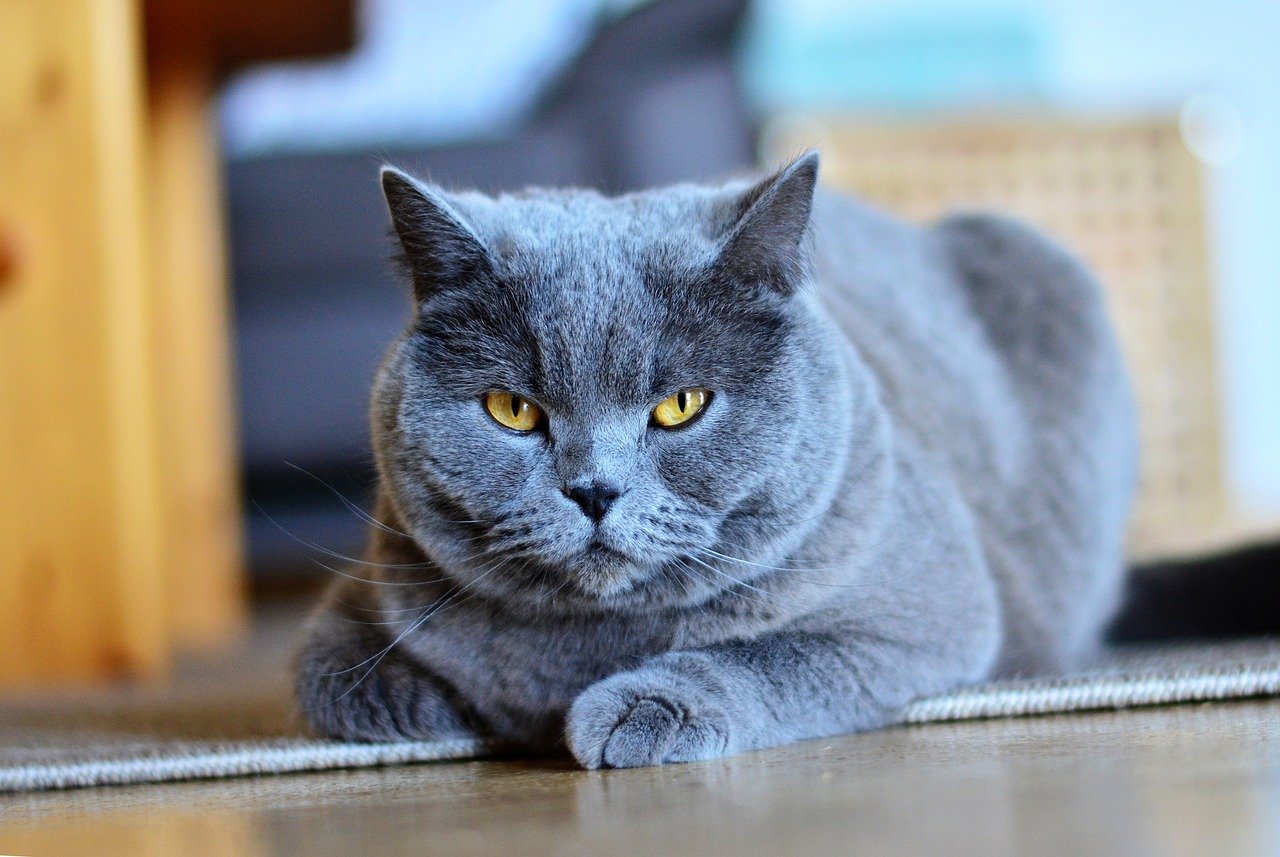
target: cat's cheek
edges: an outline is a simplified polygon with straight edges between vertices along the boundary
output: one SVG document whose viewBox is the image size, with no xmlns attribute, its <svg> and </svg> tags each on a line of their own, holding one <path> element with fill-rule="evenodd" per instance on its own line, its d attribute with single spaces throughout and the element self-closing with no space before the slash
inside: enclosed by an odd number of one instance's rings
<svg viewBox="0 0 1280 857">
<path fill-rule="evenodd" d="M 708 509 L 723 509 L 732 506 L 757 488 L 768 469 L 764 464 L 769 458 L 765 451 L 755 449 L 749 438 L 746 442 L 735 433 L 720 431 L 702 438 L 696 446 L 678 450 L 665 450 L 658 460 L 658 471 L 665 486 L 676 495 L 689 499 Z"/>
<path fill-rule="evenodd" d="M 755 454 L 743 448 L 753 445 L 750 436 L 744 437 L 738 427 L 719 422 L 702 425 L 696 425 L 685 431 L 672 432 L 658 439 L 662 442 L 652 447 L 656 469 L 665 484 L 677 493 L 688 495 L 705 504 L 715 506 L 723 493 L 730 490 L 743 479 L 742 465 L 755 459 Z"/>
</svg>

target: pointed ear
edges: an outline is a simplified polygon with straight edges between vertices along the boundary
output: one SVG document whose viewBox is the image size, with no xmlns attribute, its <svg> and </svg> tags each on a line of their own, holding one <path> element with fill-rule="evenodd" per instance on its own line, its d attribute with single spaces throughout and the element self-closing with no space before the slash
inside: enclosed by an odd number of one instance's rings
<svg viewBox="0 0 1280 857">
<path fill-rule="evenodd" d="M 798 287 L 803 277 L 805 263 L 804 240 L 809 222 L 819 163 L 818 153 L 811 150 L 745 192 L 738 201 L 740 215 L 726 237 L 716 265 L 719 272 L 735 280 L 745 282 L 763 282 L 788 295 Z"/>
<path fill-rule="evenodd" d="M 394 229 L 402 249 L 402 261 L 412 279 L 416 298 L 421 301 L 461 280 L 490 272 L 490 256 L 484 245 L 464 219 L 440 193 L 394 167 L 386 166 L 381 171 L 381 181 Z"/>
</svg>

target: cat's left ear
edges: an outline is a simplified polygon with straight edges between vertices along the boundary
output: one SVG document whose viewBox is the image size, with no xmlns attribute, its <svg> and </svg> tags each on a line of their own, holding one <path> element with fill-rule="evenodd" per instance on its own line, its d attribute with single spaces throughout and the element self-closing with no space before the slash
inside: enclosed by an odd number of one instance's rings
<svg viewBox="0 0 1280 857">
<path fill-rule="evenodd" d="M 809 151 L 742 194 L 738 202 L 740 215 L 725 239 L 716 263 L 718 272 L 736 281 L 765 283 L 786 294 L 793 293 L 802 281 L 806 262 L 804 240 L 808 228 L 820 159 L 817 151 Z"/>
<path fill-rule="evenodd" d="M 441 193 L 393 167 L 384 166 L 381 172 L 381 181 L 394 228 L 400 243 L 405 266 L 412 277 L 415 296 L 420 303 L 437 292 L 467 279 L 490 272 L 490 256 L 483 243 L 463 217 Z"/>
</svg>

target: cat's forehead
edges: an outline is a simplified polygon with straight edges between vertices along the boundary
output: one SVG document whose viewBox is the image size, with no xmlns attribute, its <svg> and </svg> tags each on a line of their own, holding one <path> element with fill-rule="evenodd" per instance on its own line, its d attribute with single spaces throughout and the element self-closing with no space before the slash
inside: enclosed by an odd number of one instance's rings
<svg viewBox="0 0 1280 857">
<path fill-rule="evenodd" d="M 610 198 L 588 191 L 542 191 L 498 198 L 472 197 L 459 206 L 493 257 L 497 280 L 471 299 L 492 305 L 508 301 L 519 318 L 518 329 L 506 334 L 516 362 L 530 369 L 534 391 L 551 402 L 569 406 L 580 400 L 647 400 L 654 384 L 670 383 L 666 376 L 682 367 L 672 364 L 677 329 L 683 316 L 682 288 L 667 288 L 687 282 L 714 257 L 715 240 L 704 222 L 707 215 L 703 201 L 669 194 Z M 505 293 L 500 302 L 490 289 Z"/>
<path fill-rule="evenodd" d="M 455 199 L 476 231 L 496 254 L 537 253 L 549 257 L 562 257 L 565 264 L 586 263 L 613 254 L 645 252 L 671 252 L 673 246 L 697 253 L 711 249 L 724 228 L 726 211 L 723 192 L 695 186 L 684 186 L 611 198 L 586 189 L 535 189 L 493 197 L 467 193 Z"/>
<path fill-rule="evenodd" d="M 472 196 L 460 199 L 463 211 L 490 254 L 502 287 L 523 293 L 526 308 L 545 330 L 560 328 L 580 338 L 616 325 L 620 316 L 640 322 L 656 322 L 655 312 L 672 297 L 660 284 L 694 276 L 711 262 L 717 250 L 717 209 L 711 196 L 700 188 L 690 188 L 610 198 L 588 190 L 535 190 L 495 198 Z"/>
<path fill-rule="evenodd" d="M 487 371 L 510 377 L 513 388 L 535 393 L 547 404 L 574 409 L 581 402 L 644 402 L 660 391 L 726 379 L 752 377 L 775 358 L 779 326 L 777 301 L 753 299 L 727 301 L 710 274 L 738 208 L 724 202 L 723 192 L 690 186 L 609 199 L 591 191 L 534 191 L 494 198 L 473 194 L 457 194 L 451 201 L 490 255 L 492 276 L 476 281 L 455 296 L 459 312 L 440 317 L 429 311 L 425 324 L 462 366 L 484 359 Z"/>
<path fill-rule="evenodd" d="M 668 279 L 706 254 L 697 241 L 674 239 L 666 230 L 648 231 L 604 206 L 604 210 L 552 209 L 543 217 L 531 217 L 506 232 L 491 246 L 503 287 L 519 292 L 532 341 L 530 351 L 538 370 L 540 392 L 567 404 L 577 398 L 599 399 L 605 391 L 624 398 L 647 394 L 654 353 L 663 343 L 672 306 L 668 296 L 654 286 L 656 280 Z"/>
</svg>

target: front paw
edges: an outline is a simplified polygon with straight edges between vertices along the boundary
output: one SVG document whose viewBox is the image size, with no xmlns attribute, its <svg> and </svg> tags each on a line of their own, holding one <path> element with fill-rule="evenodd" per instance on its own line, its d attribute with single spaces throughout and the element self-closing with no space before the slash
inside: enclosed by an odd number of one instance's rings
<svg viewBox="0 0 1280 857">
<path fill-rule="evenodd" d="M 625 768 L 714 758 L 731 752 L 730 718 L 721 700 L 723 691 L 698 680 L 675 665 L 651 665 L 603 679 L 582 692 L 571 707 L 567 722 L 568 743 L 576 759 L 586 768 Z"/>
</svg>

